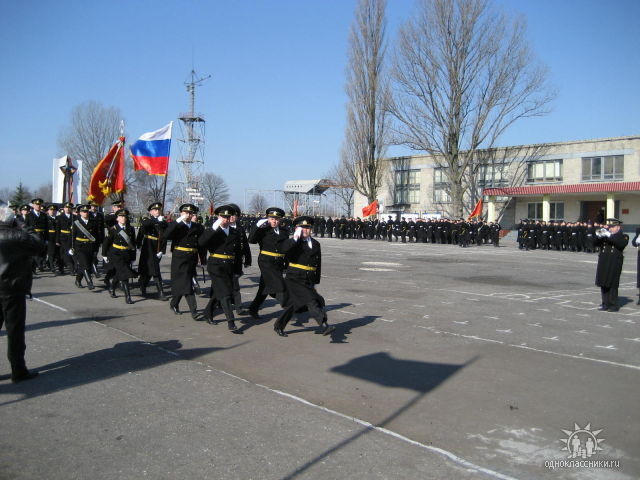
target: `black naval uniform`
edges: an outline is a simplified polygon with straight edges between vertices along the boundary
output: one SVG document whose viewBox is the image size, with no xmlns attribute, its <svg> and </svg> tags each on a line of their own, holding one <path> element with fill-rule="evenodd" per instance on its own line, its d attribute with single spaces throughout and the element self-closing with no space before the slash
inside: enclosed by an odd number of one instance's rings
<svg viewBox="0 0 640 480">
<path fill-rule="evenodd" d="M 188 224 L 182 221 L 174 221 L 169 223 L 165 233 L 166 240 L 172 240 L 171 249 L 172 253 L 171 268 L 171 282 L 172 298 L 170 302 L 170 306 L 175 313 L 179 314 L 179 303 L 182 297 L 184 296 L 189 306 L 190 312 L 194 318 L 197 313 L 197 307 L 193 287 L 193 278 L 196 274 L 196 269 L 198 261 L 198 239 L 203 232 L 204 228 L 201 224 L 194 222 Z"/>
<path fill-rule="evenodd" d="M 215 230 L 211 228 L 205 230 L 198 240 L 198 244 L 202 247 L 206 247 L 208 251 L 207 270 L 211 278 L 213 295 L 205 309 L 205 316 L 209 322 L 213 324 L 213 305 L 219 301 L 225 314 L 230 330 L 236 333 L 242 333 L 235 327 L 233 309 L 231 303 L 234 289 L 233 278 L 236 268 L 236 262 L 241 261 L 242 244 L 239 232 L 230 226 L 225 229 L 216 225 Z"/>
<path fill-rule="evenodd" d="M 89 289 L 93 289 L 92 275 L 93 255 L 95 248 L 95 244 L 99 235 L 97 222 L 89 216 L 86 222 L 79 216 L 74 221 L 72 225 L 72 246 L 74 253 L 74 257 L 77 263 L 76 280 L 76 286 L 82 288 L 81 282 L 84 277 L 86 281 Z"/>
<path fill-rule="evenodd" d="M 48 238 L 47 245 L 47 261 L 50 272 L 55 272 L 57 266 L 59 272 L 62 268 L 61 265 L 61 261 L 59 253 L 59 248 L 56 242 L 56 226 L 57 222 L 56 217 L 47 214 L 47 234 Z"/>
<path fill-rule="evenodd" d="M 598 259 L 595 285 L 601 287 L 602 302 L 600 306 L 601 310 L 617 311 L 619 308 L 617 304 L 619 282 L 621 274 L 624 257 L 623 252 L 629 241 L 629 237 L 620 230 L 616 233 L 609 236 L 600 236 L 596 237 L 595 244 L 602 247 Z"/>
<path fill-rule="evenodd" d="M 281 247 L 286 254 L 287 267 L 285 280 L 288 291 L 288 301 L 283 311 L 274 326 L 274 330 L 281 336 L 286 336 L 284 329 L 295 312 L 308 311 L 310 316 L 314 318 L 320 327 L 318 333 L 328 334 L 335 328 L 327 326 L 327 316 L 325 310 L 325 299 L 315 290 L 315 285 L 320 284 L 321 274 L 321 249 L 318 241 L 310 237 L 304 240 L 302 236 L 297 240 L 288 238 Z"/>
<path fill-rule="evenodd" d="M 640 249 L 638 249 L 637 261 L 637 265 L 636 286 L 639 290 L 640 288 Z M 636 227 L 636 235 L 632 241 L 632 245 L 635 247 L 640 247 L 640 227 Z M 640 296 L 637 302 L 640 306 Z"/>
<path fill-rule="evenodd" d="M 258 257 L 258 264 L 261 274 L 259 286 L 256 295 L 249 308 L 250 314 L 256 318 L 260 307 L 268 295 L 274 296 L 283 307 L 286 299 L 286 289 L 283 277 L 284 263 L 284 254 L 281 249 L 281 245 L 289 236 L 289 231 L 281 225 L 277 230 L 270 227 L 267 221 L 259 227 L 254 225 L 249 236 L 249 243 L 254 244 L 259 244 L 260 248 L 260 253 Z"/>
<path fill-rule="evenodd" d="M 109 264 L 113 270 L 112 281 L 106 280 L 110 295 L 115 298 L 115 291 L 116 283 L 119 282 L 121 287 L 125 294 L 125 300 L 128 305 L 133 303 L 131 296 L 128 282 L 130 278 L 134 278 L 139 275 L 131 268 L 131 264 L 135 259 L 136 255 L 135 238 L 135 229 L 128 222 L 123 227 L 118 224 L 109 228 L 102 245 L 102 256 L 107 258 Z"/>
<path fill-rule="evenodd" d="M 136 240 L 136 244 L 140 251 L 140 255 L 138 267 L 139 277 L 139 282 L 142 295 L 146 295 L 146 287 L 151 277 L 155 278 L 155 283 L 158 291 L 158 295 L 161 300 L 165 298 L 160 268 L 160 260 L 157 255 L 159 253 L 166 254 L 166 241 L 164 231 L 167 227 L 167 222 L 163 220 L 159 222 L 157 217 L 152 217 L 144 218 L 138 232 Z"/>
<path fill-rule="evenodd" d="M 232 302 L 235 309 L 238 314 L 246 315 L 247 311 L 242 308 L 241 292 L 240 288 L 239 279 L 243 274 L 242 267 L 248 267 L 252 265 L 252 255 L 246 232 L 243 226 L 238 221 L 235 226 L 231 226 L 237 231 L 240 238 L 240 256 L 235 263 L 235 269 L 233 277 L 233 289 Z"/>
<path fill-rule="evenodd" d="M 56 242 L 60 247 L 60 253 L 61 261 L 59 267 L 59 272 L 63 273 L 63 268 L 66 267 L 71 275 L 74 271 L 75 267 L 73 257 L 68 253 L 72 246 L 72 229 L 73 223 L 76 218 L 73 214 L 67 214 L 63 212 L 56 218 Z"/>
<path fill-rule="evenodd" d="M 38 212 L 31 210 L 26 214 L 25 221 L 26 227 L 32 231 L 46 244 L 48 237 L 48 225 L 47 214 L 42 211 Z M 45 261 L 45 255 L 42 256 L 34 257 L 35 262 L 34 269 L 36 265 L 42 270 L 44 269 Z"/>
</svg>

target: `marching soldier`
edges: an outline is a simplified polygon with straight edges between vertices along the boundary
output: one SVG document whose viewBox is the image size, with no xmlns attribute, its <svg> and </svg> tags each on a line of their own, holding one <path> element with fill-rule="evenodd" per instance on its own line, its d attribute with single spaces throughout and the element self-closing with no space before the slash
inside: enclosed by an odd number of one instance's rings
<svg viewBox="0 0 640 480">
<path fill-rule="evenodd" d="M 31 207 L 29 205 L 25 204 L 19 207 L 20 214 L 16 215 L 16 221 L 18 225 L 24 228 L 26 228 L 27 217 L 30 211 L 31 211 Z"/>
<path fill-rule="evenodd" d="M 104 216 L 104 227 L 109 228 L 113 226 L 117 223 L 117 219 L 116 214 L 120 209 L 124 208 L 125 204 L 124 200 L 120 199 L 121 200 L 116 200 L 112 202 L 111 207 L 112 211 Z"/>
<path fill-rule="evenodd" d="M 30 229 L 46 244 L 48 237 L 48 223 L 46 214 L 41 210 L 45 201 L 40 198 L 36 198 L 31 200 L 32 207 L 31 211 L 28 212 L 25 218 L 26 227 Z M 34 267 L 34 272 L 36 265 L 43 272 L 45 268 L 45 256 L 34 257 L 35 262 Z"/>
<path fill-rule="evenodd" d="M 102 251 L 103 261 L 111 266 L 113 273 L 111 281 L 105 277 L 105 282 L 112 298 L 116 298 L 115 289 L 118 281 L 125 295 L 125 302 L 128 304 L 133 304 L 131 297 L 129 285 L 129 279 L 137 277 L 137 273 L 131 268 L 131 264 L 135 259 L 136 255 L 135 238 L 135 228 L 128 223 L 129 211 L 125 209 L 121 209 L 116 212 L 116 224 L 108 229 L 102 245 Z"/>
<path fill-rule="evenodd" d="M 232 300 L 234 288 L 233 279 L 236 268 L 236 262 L 241 261 L 242 245 L 239 231 L 231 227 L 231 217 L 238 213 L 236 209 L 229 205 L 225 205 L 217 208 L 214 212 L 218 217 L 210 229 L 205 230 L 198 240 L 198 244 L 202 247 L 206 247 L 208 251 L 207 270 L 211 278 L 213 295 L 210 299 L 205 310 L 205 316 L 208 323 L 214 324 L 213 315 L 213 305 L 219 301 L 222 307 L 227 320 L 229 330 L 233 333 L 239 334 L 244 333 L 236 327 L 233 311 Z"/>
<path fill-rule="evenodd" d="M 72 211 L 74 207 L 73 203 L 69 202 L 63 203 L 63 212 L 57 217 L 56 224 L 56 243 L 59 247 L 61 260 L 59 267 L 59 273 L 63 275 L 65 266 L 68 270 L 69 274 L 73 274 L 75 270 L 74 260 L 72 255 L 69 254 L 69 251 L 72 247 L 72 228 L 75 217 Z"/>
<path fill-rule="evenodd" d="M 96 221 L 98 225 L 98 235 L 93 257 L 93 270 L 95 273 L 97 278 L 101 277 L 98 270 L 98 252 L 99 248 L 104 240 L 105 234 L 105 224 L 104 217 L 103 213 L 99 212 L 97 208 L 99 206 L 93 201 L 89 201 L 90 213 L 90 217 Z"/>
<path fill-rule="evenodd" d="M 321 272 L 321 250 L 320 243 L 311 237 L 311 228 L 313 224 L 313 217 L 303 216 L 297 218 L 293 223 L 296 228 L 293 238 L 284 241 L 282 247 L 286 253 L 287 267 L 285 280 L 288 292 L 288 301 L 284 310 L 274 325 L 274 329 L 279 336 L 286 337 L 284 329 L 291 318 L 294 312 L 307 310 L 310 316 L 315 319 L 319 326 L 317 333 L 327 335 L 334 331 L 336 327 L 328 325 L 324 298 L 316 292 L 315 285 L 320 284 Z"/>
<path fill-rule="evenodd" d="M 57 207 L 54 205 L 49 205 L 47 209 L 47 232 L 48 236 L 47 247 L 47 262 L 49 270 L 55 274 L 57 274 L 56 269 L 61 263 L 58 246 L 56 242 L 56 224 L 57 222 L 56 217 Z"/>
<path fill-rule="evenodd" d="M 194 292 L 193 279 L 196 274 L 196 269 L 198 262 L 198 239 L 205 228 L 192 220 L 197 213 L 198 209 L 194 204 L 184 204 L 180 206 L 180 215 L 175 221 L 170 222 L 165 232 L 166 239 L 172 241 L 171 248 L 172 253 L 171 268 L 171 282 L 172 298 L 170 302 L 170 310 L 177 315 L 181 314 L 179 307 L 180 300 L 184 296 L 189 307 L 193 320 L 197 319 L 197 305 Z"/>
<path fill-rule="evenodd" d="M 260 307 L 268 295 L 274 296 L 283 308 L 286 300 L 286 289 L 283 277 L 284 263 L 284 254 L 281 250 L 281 245 L 289 236 L 289 231 L 280 225 L 281 220 L 286 212 L 276 206 L 266 209 L 266 219 L 259 220 L 253 227 L 249 237 L 249 243 L 260 245 L 260 253 L 258 257 L 258 264 L 261 274 L 259 286 L 256 295 L 249 308 L 250 315 L 255 319 L 259 319 L 259 311 Z"/>
<path fill-rule="evenodd" d="M 617 303 L 619 282 L 621 274 L 624 257 L 623 252 L 629 241 L 629 237 L 622 232 L 621 226 L 622 222 L 614 217 L 607 220 L 607 226 L 597 232 L 596 236 L 595 244 L 601 246 L 601 249 L 598 260 L 595 284 L 601 288 L 601 294 L 602 302 L 598 310 L 606 310 L 610 312 L 616 312 L 620 309 Z"/>
<path fill-rule="evenodd" d="M 240 288 L 239 279 L 243 274 L 242 267 L 248 268 L 252 263 L 252 256 L 250 247 L 245 229 L 239 220 L 241 215 L 241 208 L 236 204 L 232 203 L 228 205 L 236 211 L 236 215 L 232 215 L 230 219 L 230 224 L 238 233 L 240 240 L 240 256 L 235 263 L 235 269 L 233 277 L 233 289 L 232 302 L 238 315 L 247 315 L 249 310 L 242 308 L 241 292 Z"/>
<path fill-rule="evenodd" d="M 79 288 L 85 288 L 82 284 L 82 279 L 84 278 L 90 291 L 94 289 L 92 278 L 92 266 L 94 247 L 99 234 L 97 222 L 89 216 L 90 209 L 89 205 L 82 205 L 78 208 L 80 217 L 74 220 L 72 226 L 72 246 L 68 253 L 76 259 L 77 267 L 75 285 Z"/>
<path fill-rule="evenodd" d="M 166 241 L 163 237 L 163 232 L 167 227 L 167 223 L 161 214 L 163 206 L 162 203 L 157 202 L 152 204 L 148 207 L 149 217 L 145 217 L 142 221 L 136 239 L 136 244 L 140 250 L 140 256 L 138 265 L 140 290 L 142 295 L 146 295 L 146 288 L 150 278 L 154 277 L 159 299 L 166 300 L 163 287 L 163 282 L 160 269 L 160 261 L 162 257 L 166 252 Z"/>
</svg>

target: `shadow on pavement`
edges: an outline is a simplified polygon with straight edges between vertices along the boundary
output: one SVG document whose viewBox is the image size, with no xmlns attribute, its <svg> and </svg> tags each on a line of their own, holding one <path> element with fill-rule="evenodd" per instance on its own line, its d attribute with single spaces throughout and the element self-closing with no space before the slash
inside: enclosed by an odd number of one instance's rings
<svg viewBox="0 0 640 480">
<path fill-rule="evenodd" d="M 122 315 L 110 315 L 106 316 L 89 316 L 78 318 L 73 318 L 69 319 L 35 323 L 26 325 L 25 331 L 32 331 L 46 328 L 63 326 L 93 321 L 98 322 L 102 322 L 123 317 Z M 129 317 L 141 314 L 135 314 L 126 316 Z"/>
<path fill-rule="evenodd" d="M 417 392 L 416 396 L 391 414 L 377 425 L 366 426 L 350 437 L 323 452 L 284 477 L 283 480 L 294 479 L 325 459 L 376 428 L 384 427 L 406 412 L 428 393 L 439 386 L 460 370 L 474 362 L 476 357 L 461 365 L 435 363 L 395 359 L 385 352 L 381 352 L 352 359 L 346 364 L 332 368 L 331 371 L 344 375 L 371 382 L 387 387 L 408 389 Z"/>
<path fill-rule="evenodd" d="M 0 403 L 0 406 L 19 402 L 19 401 L 109 379 L 121 375 L 143 371 L 181 360 L 191 360 L 221 350 L 227 350 L 241 345 L 225 348 L 201 348 L 181 350 L 182 344 L 177 340 L 170 340 L 154 343 L 149 343 L 140 341 L 122 342 L 111 347 L 87 353 L 35 368 L 41 375 L 35 379 L 17 384 L 0 384 L 0 394 L 22 394 L 22 398 Z"/>
</svg>

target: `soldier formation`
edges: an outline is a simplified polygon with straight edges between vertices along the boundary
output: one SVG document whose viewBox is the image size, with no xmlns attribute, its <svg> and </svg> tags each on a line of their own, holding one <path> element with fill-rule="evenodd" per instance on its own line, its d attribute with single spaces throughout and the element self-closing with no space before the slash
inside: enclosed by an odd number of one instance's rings
<svg viewBox="0 0 640 480">
<path fill-rule="evenodd" d="M 599 249 L 596 232 L 605 226 L 604 224 L 590 222 L 575 222 L 553 221 L 547 222 L 522 219 L 517 228 L 518 233 L 517 240 L 519 250 L 531 250 L 535 249 L 592 253 L 597 253 Z"/>
<path fill-rule="evenodd" d="M 326 236 L 330 238 L 365 240 L 376 240 L 392 242 L 414 243 L 451 244 L 467 247 L 471 245 L 488 245 L 499 246 L 501 226 L 496 222 L 485 222 L 477 220 L 470 221 L 445 219 L 415 219 L 403 217 L 395 220 L 390 216 L 385 219 L 375 219 L 347 218 L 343 216 L 339 218 L 334 218 L 330 217 L 315 217 L 314 221 L 313 232 L 316 237 L 324 238 Z"/>
<path fill-rule="evenodd" d="M 52 271 L 56 276 L 73 275 L 76 288 L 95 289 L 94 280 L 103 274 L 105 290 L 114 298 L 118 297 L 116 290 L 121 288 L 126 304 L 132 304 L 131 291 L 135 279 L 142 295 L 146 295 L 150 280 L 154 280 L 158 299 L 167 301 L 160 266 L 170 241 L 171 257 L 171 292 L 169 307 L 174 314 L 181 315 L 180 302 L 184 296 L 193 320 L 217 324 L 216 309 L 221 308 L 231 333 L 242 334 L 242 329 L 237 327 L 234 313 L 260 319 L 259 308 L 269 295 L 276 299 L 283 309 L 273 329 L 279 336 L 286 337 L 284 330 L 293 313 L 307 312 L 319 325 L 317 332 L 326 336 L 335 329 L 328 324 L 324 300 L 314 287 L 320 282 L 321 246 L 310 234 L 315 222 L 313 217 L 303 216 L 293 220 L 285 218 L 284 210 L 276 207 L 268 208 L 264 219 L 241 215 L 240 208 L 234 204 L 223 205 L 215 210 L 215 217 L 203 219 L 195 205 L 186 203 L 179 208 L 180 214 L 174 221 L 167 221 L 162 214 L 163 204 L 155 202 L 148 207 L 148 216 L 144 217 L 137 232 L 130 222 L 131 215 L 122 201 L 113 201 L 110 214 L 102 215 L 95 204 L 74 205 L 66 202 L 60 212 L 55 205 L 48 206 L 45 214 L 43 200 L 38 198 L 16 209 L 16 222 L 20 227 L 37 235 L 47 246 L 46 256 L 34 257 L 33 271 Z M 257 294 L 248 309 L 242 307 L 239 279 L 243 274 L 242 268 L 250 266 L 252 261 L 249 243 L 260 244 L 258 260 L 261 276 Z M 208 302 L 202 313 L 198 311 L 196 294 L 201 293 L 197 272 L 198 265 L 206 266 L 211 282 Z M 137 270 L 132 267 L 140 250 Z"/>
</svg>

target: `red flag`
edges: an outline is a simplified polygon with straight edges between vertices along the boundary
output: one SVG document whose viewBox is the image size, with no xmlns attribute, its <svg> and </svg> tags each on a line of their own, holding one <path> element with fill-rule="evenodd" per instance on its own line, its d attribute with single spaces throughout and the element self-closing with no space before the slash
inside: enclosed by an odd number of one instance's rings
<svg viewBox="0 0 640 480">
<path fill-rule="evenodd" d="M 209 215 L 212 216 L 213 216 L 214 212 L 214 207 L 213 203 L 210 203 L 209 210 Z"/>
<path fill-rule="evenodd" d="M 298 215 L 298 200 L 296 199 L 294 199 L 293 204 L 293 212 L 292 212 L 294 217 L 297 217 Z"/>
<path fill-rule="evenodd" d="M 374 215 L 378 213 L 378 201 L 374 200 L 372 203 L 362 208 L 362 212 L 364 217 L 367 217 L 371 215 Z"/>
<path fill-rule="evenodd" d="M 471 213 L 466 220 L 470 220 L 475 217 L 481 217 L 482 215 L 483 201 L 481 196 L 476 205 Z"/>
<path fill-rule="evenodd" d="M 125 187 L 124 180 L 124 170 L 125 164 L 124 147 L 125 137 L 121 137 L 111 148 L 105 157 L 96 166 L 91 176 L 88 195 L 88 200 L 93 201 L 99 205 L 102 205 L 106 197 L 112 194 L 123 192 Z"/>
</svg>

